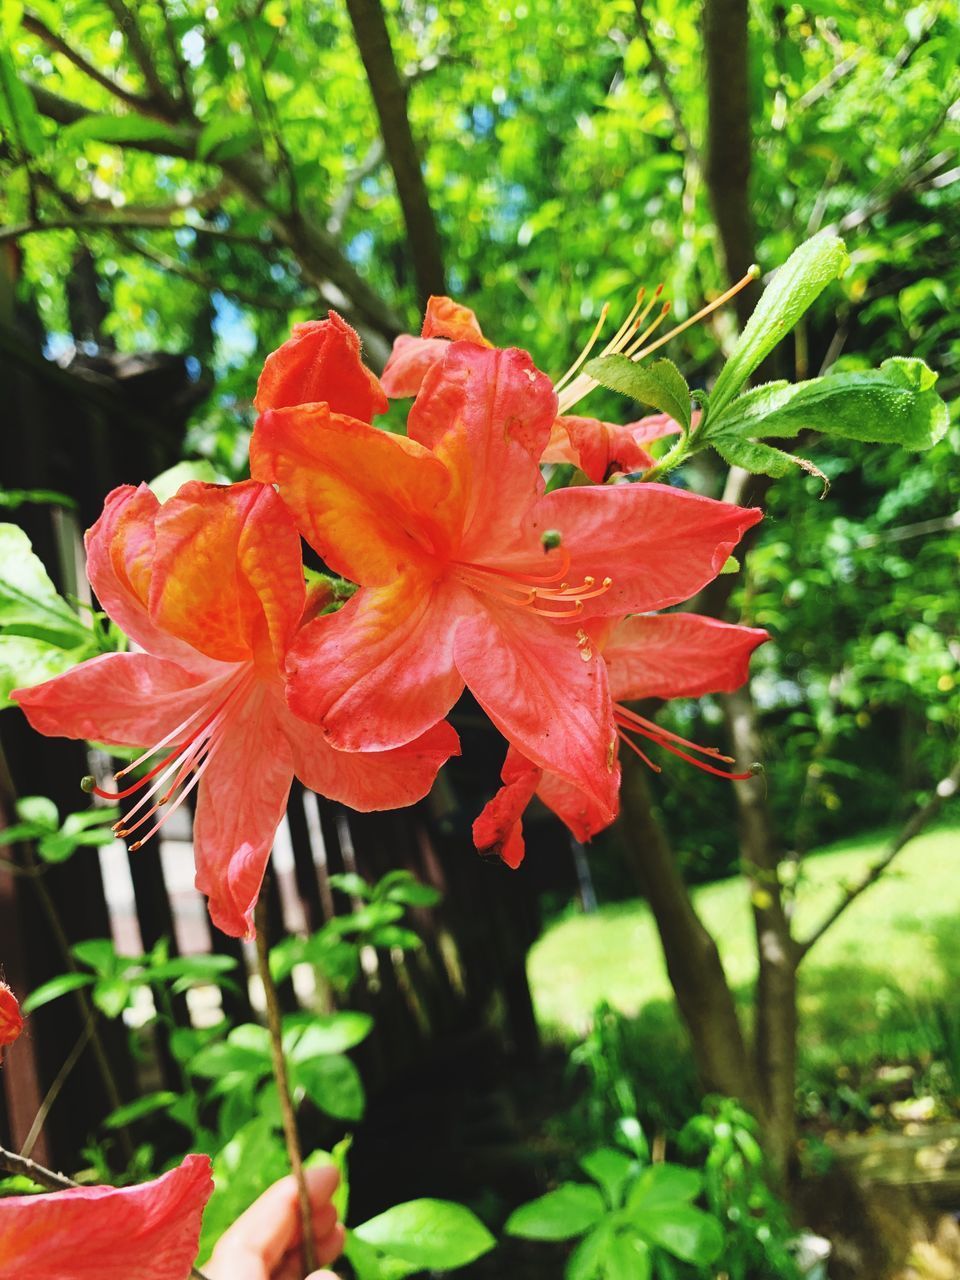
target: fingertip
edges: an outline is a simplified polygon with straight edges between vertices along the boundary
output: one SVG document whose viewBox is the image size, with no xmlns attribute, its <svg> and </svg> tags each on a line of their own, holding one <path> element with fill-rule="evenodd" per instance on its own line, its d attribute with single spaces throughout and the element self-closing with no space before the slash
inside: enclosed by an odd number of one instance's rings
<svg viewBox="0 0 960 1280">
<path fill-rule="evenodd" d="M 315 1249 L 318 1261 L 325 1265 L 331 1263 L 342 1254 L 345 1241 L 345 1229 L 342 1224 L 337 1223 L 324 1237 L 316 1239 Z M 308 1279 L 313 1280 L 313 1276 Z"/>
<path fill-rule="evenodd" d="M 315 1208 L 320 1207 L 329 1201 L 339 1185 L 340 1177 L 339 1172 L 334 1165 L 324 1165 L 305 1169 L 304 1174 L 310 1199 Z"/>
</svg>

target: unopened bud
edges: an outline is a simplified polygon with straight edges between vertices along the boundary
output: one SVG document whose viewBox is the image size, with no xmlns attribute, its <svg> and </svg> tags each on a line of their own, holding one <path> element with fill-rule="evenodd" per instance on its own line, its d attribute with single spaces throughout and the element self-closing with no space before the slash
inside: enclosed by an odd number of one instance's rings
<svg viewBox="0 0 960 1280">
<path fill-rule="evenodd" d="M 548 552 L 561 546 L 562 540 L 562 535 L 560 531 L 555 529 L 551 529 L 543 532 L 540 540 L 544 550 Z"/>
<path fill-rule="evenodd" d="M 85 775 L 80 782 L 80 787 L 83 792 L 89 794 L 93 792 L 96 785 L 96 781 L 94 777 L 90 775 Z"/>
</svg>

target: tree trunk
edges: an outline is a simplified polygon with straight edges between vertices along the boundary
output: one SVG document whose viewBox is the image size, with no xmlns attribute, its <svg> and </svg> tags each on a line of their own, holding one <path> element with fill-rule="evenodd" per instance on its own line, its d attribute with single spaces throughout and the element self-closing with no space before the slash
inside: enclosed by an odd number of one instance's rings
<svg viewBox="0 0 960 1280">
<path fill-rule="evenodd" d="M 761 777 L 734 784 L 738 806 L 741 858 L 750 889 L 757 946 L 758 972 L 755 996 L 755 1069 L 763 1102 L 765 1146 L 775 1178 L 782 1187 L 789 1181 L 796 1139 L 795 1098 L 797 1024 L 797 968 L 799 957 L 782 895 L 778 871 L 780 859 L 779 843 L 766 797 L 766 780 Z M 755 709 L 748 685 L 724 699 L 726 717 L 734 754 L 740 762 L 754 761 L 762 755 Z"/>
<path fill-rule="evenodd" d="M 739 1098 L 753 1113 L 761 1113 L 761 1095 L 716 944 L 698 917 L 665 835 L 653 811 L 653 798 L 642 764 L 630 757 L 624 760 L 622 792 L 623 830 L 629 853 L 655 919 L 670 979 L 682 1017 L 690 1034 L 698 1073 L 705 1090 Z"/>
</svg>

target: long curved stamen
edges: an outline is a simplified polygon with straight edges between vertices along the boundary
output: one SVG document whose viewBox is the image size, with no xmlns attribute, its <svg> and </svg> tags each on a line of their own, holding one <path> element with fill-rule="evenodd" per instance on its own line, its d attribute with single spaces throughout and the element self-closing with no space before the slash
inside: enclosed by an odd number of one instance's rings
<svg viewBox="0 0 960 1280">
<path fill-rule="evenodd" d="M 587 358 L 597 341 L 604 325 L 609 311 L 609 303 L 605 302 L 601 309 L 600 315 L 591 336 L 577 358 L 564 374 L 555 383 L 555 390 L 559 391 L 563 384 L 573 377 Z"/>
<path fill-rule="evenodd" d="M 612 579 L 604 578 L 599 584 L 593 576 L 585 576 L 581 583 L 574 585 L 561 581 L 558 587 L 538 584 L 557 581 L 558 574 L 547 576 L 514 572 L 491 566 L 464 563 L 458 565 L 457 577 L 468 587 L 502 603 L 525 609 L 542 616 L 565 621 L 582 613 L 584 601 L 605 594 L 612 585 Z M 570 564 L 570 557 L 565 552 L 565 564 L 560 573 L 565 573 Z"/>
<path fill-rule="evenodd" d="M 129 847 L 134 852 L 151 838 L 179 807 L 197 784 L 223 737 L 223 726 L 234 705 L 250 687 L 256 676 L 252 668 L 244 668 L 228 686 L 218 684 L 210 702 L 196 710 L 154 746 L 114 775 L 117 781 L 161 751 L 186 730 L 202 715 L 202 722 L 132 785 L 118 792 L 109 792 L 94 784 L 93 779 L 84 779 L 83 789 L 109 801 L 115 801 L 142 791 L 140 797 L 113 828 L 118 837 L 127 837 L 144 825 L 176 795 L 174 802 L 147 833 Z M 148 805 L 141 816 L 132 821 Z"/>
<path fill-rule="evenodd" d="M 740 280 L 694 314 L 654 341 L 648 341 L 670 312 L 671 306 L 669 302 L 664 303 L 654 321 L 638 336 L 637 332 L 645 323 L 663 288 L 661 284 L 640 312 L 643 290 L 638 293 L 637 302 L 612 339 L 601 350 L 600 355 L 622 354 L 636 363 L 682 332 L 718 309 L 758 277 L 760 268 L 753 266 Z M 597 329 L 581 356 L 556 385 L 559 396 L 559 413 L 565 414 L 599 384 L 587 374 L 582 372 L 577 373 L 596 341 Z M 605 319 L 606 303 L 601 319 Z"/>
<path fill-rule="evenodd" d="M 746 772 L 738 773 L 718 768 L 688 752 L 692 751 L 730 765 L 734 762 L 732 757 L 722 755 L 718 749 L 700 746 L 648 720 L 618 703 L 614 707 L 614 717 L 619 738 L 625 742 L 656 772 L 661 772 L 628 735 L 632 733 L 639 734 L 704 772 L 732 781 L 746 781 L 756 776 L 759 767 L 755 766 Z M 682 744 L 688 751 L 675 744 Z"/>
</svg>

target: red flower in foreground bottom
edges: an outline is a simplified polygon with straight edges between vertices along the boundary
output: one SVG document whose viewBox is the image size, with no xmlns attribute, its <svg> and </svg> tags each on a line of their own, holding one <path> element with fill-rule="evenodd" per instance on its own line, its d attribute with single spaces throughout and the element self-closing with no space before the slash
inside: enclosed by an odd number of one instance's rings
<svg viewBox="0 0 960 1280">
<path fill-rule="evenodd" d="M 189 1155 L 179 1167 L 150 1182 L 128 1188 L 82 1187 L 49 1194 L 17 1196 L 0 1199 L 0 1280 L 187 1280 L 197 1253 L 203 1210 L 214 1188 L 207 1156 Z"/>
<path fill-rule="evenodd" d="M 4 982 L 0 981 L 0 1058 L 2 1058 L 2 1047 L 14 1042 L 22 1032 L 23 1020 L 17 1000 L 10 988 Z"/>
<path fill-rule="evenodd" d="M 88 573 L 99 600 L 113 620 L 147 652 L 112 654 L 92 659 L 43 684 L 12 694 L 38 732 L 150 749 L 116 775 L 118 782 L 139 765 L 150 764 L 145 775 L 115 795 L 96 790 L 111 800 L 141 794 L 118 825 L 122 837 L 142 832 L 131 848 L 139 848 L 199 784 L 194 836 L 198 888 L 208 896 L 211 918 L 226 934 L 253 936 L 252 912 L 294 774 L 311 789 L 361 811 L 407 806 L 426 795 L 442 762 L 458 751 L 458 737 L 447 723 L 436 724 L 400 750 L 350 755 L 332 749 L 318 729 L 290 712 L 284 697 L 285 662 L 304 613 L 305 593 L 299 538 L 287 511 L 271 487 L 251 481 L 227 487 L 190 482 L 162 506 L 147 487 L 118 489 L 108 496 L 102 517 L 87 535 Z"/>
<path fill-rule="evenodd" d="M 622 702 L 651 698 L 697 697 L 706 693 L 735 691 L 747 680 L 750 653 L 769 637 L 765 630 L 729 624 L 695 614 L 679 613 L 630 617 L 612 629 L 607 640 L 595 625 L 593 642 L 581 631 L 581 644 L 599 643 L 608 672 L 618 737 L 658 773 L 660 769 L 634 741 L 635 736 L 650 741 L 708 773 L 740 781 L 751 774 L 732 774 L 717 765 L 733 763 L 715 749 L 699 747 L 627 708 Z M 554 773 L 542 769 L 511 747 L 501 772 L 502 787 L 477 818 L 472 829 L 478 851 L 498 854 L 510 867 L 518 867 L 525 854 L 521 817 L 535 794 L 552 810 L 580 841 L 587 841 L 613 820 L 594 804 L 591 797 Z"/>
</svg>

